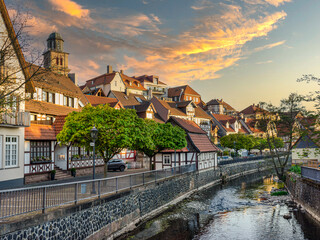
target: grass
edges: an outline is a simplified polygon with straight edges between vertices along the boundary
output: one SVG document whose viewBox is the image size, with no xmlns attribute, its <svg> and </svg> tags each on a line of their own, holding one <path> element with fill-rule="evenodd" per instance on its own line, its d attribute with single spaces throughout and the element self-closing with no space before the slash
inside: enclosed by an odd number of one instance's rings
<svg viewBox="0 0 320 240">
<path fill-rule="evenodd" d="M 291 172 L 293 172 L 297 174 L 301 175 L 301 166 L 297 165 L 292 166 L 289 170 Z"/>
<path fill-rule="evenodd" d="M 273 192 L 272 191 L 271 196 L 280 196 L 287 195 L 289 194 L 285 191 L 276 191 L 278 192 Z"/>
</svg>

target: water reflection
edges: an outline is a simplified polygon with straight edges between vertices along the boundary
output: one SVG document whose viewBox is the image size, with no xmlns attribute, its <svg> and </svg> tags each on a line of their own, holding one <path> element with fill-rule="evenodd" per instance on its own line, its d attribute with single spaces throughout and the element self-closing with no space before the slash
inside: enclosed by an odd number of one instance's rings
<svg viewBox="0 0 320 240">
<path fill-rule="evenodd" d="M 319 240 L 320 232 L 320 227 L 314 221 L 304 214 L 297 212 L 292 219 L 288 220 L 284 219 L 283 215 L 289 212 L 286 205 L 269 206 L 260 201 L 259 196 L 261 192 L 267 191 L 271 191 L 272 187 L 277 187 L 277 184 L 270 178 L 262 178 L 261 175 L 252 175 L 230 182 L 224 186 L 216 186 L 201 192 L 194 196 L 190 199 L 178 205 L 169 212 L 163 214 L 157 218 L 143 225 L 129 236 L 121 239 L 158 239 L 173 240 L 191 239 L 202 240 L 217 239 L 221 240 L 226 239 L 264 240 L 275 239 L 302 239 Z"/>
</svg>

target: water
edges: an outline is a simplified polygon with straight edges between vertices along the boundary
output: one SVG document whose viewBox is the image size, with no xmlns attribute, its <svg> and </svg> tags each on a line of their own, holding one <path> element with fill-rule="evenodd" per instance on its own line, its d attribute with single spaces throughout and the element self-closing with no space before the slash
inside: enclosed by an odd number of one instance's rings
<svg viewBox="0 0 320 240">
<path fill-rule="evenodd" d="M 263 178 L 260 176 L 252 175 L 231 182 L 224 186 L 216 186 L 198 193 L 191 198 L 179 204 L 165 213 L 142 225 L 138 229 L 127 236 L 123 236 L 119 239 L 150 239 L 155 240 L 159 239 L 172 240 L 212 240 L 216 239 L 221 240 L 277 240 L 302 240 L 306 239 L 313 240 L 320 240 L 320 225 L 318 224 L 306 214 L 299 212 L 294 212 L 292 219 L 287 220 L 282 217 L 289 212 L 288 206 L 279 204 L 274 206 L 266 204 L 260 197 L 262 192 L 270 190 L 277 185 L 269 178 Z"/>
</svg>

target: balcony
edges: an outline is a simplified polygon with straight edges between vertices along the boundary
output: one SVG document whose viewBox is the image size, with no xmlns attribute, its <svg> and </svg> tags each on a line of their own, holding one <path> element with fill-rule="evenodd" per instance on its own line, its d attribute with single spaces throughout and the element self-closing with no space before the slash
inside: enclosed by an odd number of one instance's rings
<svg viewBox="0 0 320 240">
<path fill-rule="evenodd" d="M 14 113 L 0 113 L 0 126 L 3 127 L 29 127 L 30 125 L 30 113 L 28 112 L 18 112 Z"/>
</svg>

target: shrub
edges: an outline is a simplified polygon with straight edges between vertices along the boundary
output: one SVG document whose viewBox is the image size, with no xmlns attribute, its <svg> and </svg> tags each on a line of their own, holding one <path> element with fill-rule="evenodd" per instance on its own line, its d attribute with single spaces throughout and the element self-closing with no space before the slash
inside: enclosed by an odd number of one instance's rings
<svg viewBox="0 0 320 240">
<path fill-rule="evenodd" d="M 292 166 L 289 170 L 291 172 L 297 173 L 297 174 L 301 175 L 301 166 L 297 165 Z"/>
<path fill-rule="evenodd" d="M 288 195 L 288 192 L 284 191 L 276 191 L 278 192 L 273 192 L 272 191 L 271 196 L 277 196 Z"/>
</svg>

